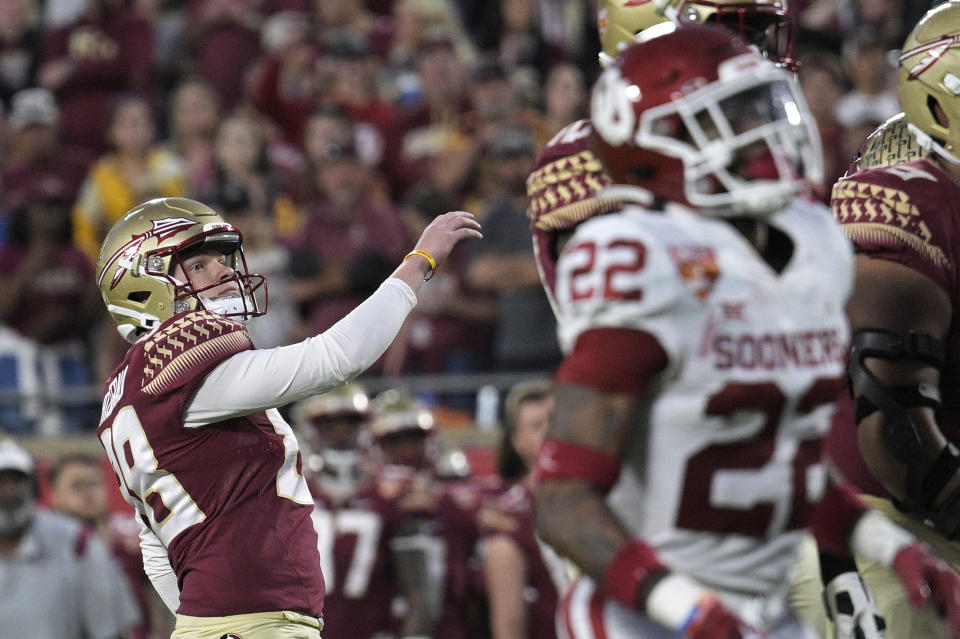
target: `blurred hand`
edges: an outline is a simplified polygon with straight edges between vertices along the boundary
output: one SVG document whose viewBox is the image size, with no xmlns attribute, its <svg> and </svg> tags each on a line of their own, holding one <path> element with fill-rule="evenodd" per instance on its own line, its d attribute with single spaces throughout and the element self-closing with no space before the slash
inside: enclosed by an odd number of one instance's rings
<svg viewBox="0 0 960 639">
<path fill-rule="evenodd" d="M 940 615 L 947 627 L 949 639 L 960 639 L 960 577 L 943 561 L 932 554 L 926 546 L 918 542 L 914 542 L 905 546 L 898 551 L 893 561 L 893 568 L 905 590 L 911 604 L 918 608 L 929 605 Z"/>
</svg>

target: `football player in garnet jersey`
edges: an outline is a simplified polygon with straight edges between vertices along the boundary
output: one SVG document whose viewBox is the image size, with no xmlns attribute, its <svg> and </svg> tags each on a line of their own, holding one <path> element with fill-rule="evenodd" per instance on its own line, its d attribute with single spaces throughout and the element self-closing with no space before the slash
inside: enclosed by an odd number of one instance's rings
<svg viewBox="0 0 960 639">
<path fill-rule="evenodd" d="M 408 514 L 400 505 L 402 491 L 382 491 L 373 473 L 365 443 L 370 415 L 370 399 L 357 383 L 349 383 L 333 391 L 302 400 L 294 408 L 295 429 L 302 438 L 310 472 L 306 476 L 316 503 L 313 517 L 326 587 L 324 603 L 324 634 L 328 636 L 348 636 L 358 639 L 392 636 L 403 627 L 407 616 L 425 617 L 416 607 L 421 602 L 414 600 L 399 620 L 392 603 L 407 585 L 428 571 L 420 564 L 425 558 L 421 553 L 405 548 Z"/>
<path fill-rule="evenodd" d="M 379 394 L 372 402 L 369 430 L 375 445 L 381 455 L 382 464 L 374 480 L 378 494 L 391 504 L 397 515 L 396 539 L 390 544 L 395 553 L 396 582 L 406 608 L 400 629 L 402 637 L 423 637 L 433 635 L 440 617 L 443 600 L 445 547 L 433 524 L 435 518 L 439 492 L 433 478 L 434 443 L 433 434 L 435 423 L 433 414 L 425 404 L 399 389 L 389 389 Z"/>
<path fill-rule="evenodd" d="M 844 473 L 857 481 L 859 488 L 878 497 L 870 502 L 926 542 L 955 569 L 960 569 L 960 453 L 960 407 L 957 382 L 960 368 L 955 311 L 960 294 L 957 266 L 960 236 L 956 223 L 960 190 L 960 2 L 945 2 L 928 11 L 907 37 L 900 52 L 898 88 L 904 115 L 889 126 L 888 130 L 908 129 L 911 135 L 901 149 L 902 136 L 894 136 L 900 157 L 861 157 L 860 169 L 833 186 L 831 208 L 856 248 L 856 284 L 848 309 L 853 338 L 849 372 L 854 394 L 853 406 L 839 412 L 828 449 Z M 911 609 L 904 593 L 889 584 L 889 577 L 870 562 L 858 559 L 861 573 L 873 590 L 888 624 L 887 637 L 943 636 L 945 630 L 936 615 Z"/>
<path fill-rule="evenodd" d="M 324 496 L 333 502 L 341 502 L 353 497 L 362 483 L 373 471 L 373 463 L 369 456 L 369 447 L 362 441 L 369 410 L 370 399 L 364 388 L 356 382 L 350 382 L 329 392 L 313 396 L 296 403 L 291 410 L 293 425 L 303 450 L 307 466 Z"/>
<path fill-rule="evenodd" d="M 174 639 L 234 634 L 249 639 L 319 637 L 324 591 L 316 535 L 311 520 L 313 500 L 301 472 L 301 457 L 294 434 L 275 408 L 346 383 L 375 361 L 387 349 L 416 300 L 416 293 L 459 240 L 480 236 L 479 225 L 470 213 L 452 212 L 439 216 L 425 229 L 415 248 L 373 295 L 329 330 L 295 345 L 256 351 L 241 321 L 266 312 L 265 278 L 247 272 L 240 233 L 211 208 L 189 199 L 165 198 L 139 204 L 114 225 L 102 245 L 96 274 L 104 301 L 121 334 L 133 345 L 107 382 L 98 434 L 117 476 L 123 496 L 138 512 L 145 569 L 163 600 L 178 614 Z"/>
<path fill-rule="evenodd" d="M 816 128 L 794 76 L 723 29 L 685 25 L 624 49 L 596 81 L 591 102 L 592 144 L 615 184 L 596 196 L 626 202 L 619 210 L 579 223 L 558 254 L 554 282 L 561 342 L 567 356 L 556 375 L 554 419 L 537 463 L 537 532 L 583 571 L 563 610 L 576 636 L 602 632 L 608 638 L 784 639 L 811 636 L 785 603 L 790 574 L 804 536 L 811 530 L 823 550 L 867 556 L 893 570 L 918 606 L 927 604 L 948 619 L 951 637 L 960 637 L 960 579 L 911 535 L 865 505 L 851 490 L 826 473 L 820 450 L 845 370 L 848 327 L 843 310 L 852 285 L 853 259 L 848 242 L 823 207 L 797 198 L 822 172 Z M 764 160 L 765 171 L 754 171 L 757 158 Z"/>
</svg>

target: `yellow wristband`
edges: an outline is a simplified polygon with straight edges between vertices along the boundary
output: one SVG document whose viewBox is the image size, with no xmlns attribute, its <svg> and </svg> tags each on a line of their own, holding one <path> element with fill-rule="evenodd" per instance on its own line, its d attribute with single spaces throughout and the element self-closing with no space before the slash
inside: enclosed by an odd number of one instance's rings
<svg viewBox="0 0 960 639">
<path fill-rule="evenodd" d="M 405 256 L 403 261 L 404 261 L 413 256 L 419 256 L 423 258 L 428 262 L 430 269 L 424 278 L 424 282 L 432 278 L 438 266 L 436 259 L 427 251 L 417 249 L 412 251 Z"/>
</svg>

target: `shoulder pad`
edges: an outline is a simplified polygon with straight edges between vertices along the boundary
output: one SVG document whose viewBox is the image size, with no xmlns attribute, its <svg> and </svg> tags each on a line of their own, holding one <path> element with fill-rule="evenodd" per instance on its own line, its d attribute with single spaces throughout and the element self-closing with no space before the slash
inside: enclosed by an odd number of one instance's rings
<svg viewBox="0 0 960 639">
<path fill-rule="evenodd" d="M 831 207 L 834 217 L 841 223 L 846 234 L 857 244 L 904 245 L 941 268 L 949 265 L 949 258 L 941 247 L 936 244 L 936 235 L 943 222 L 938 218 L 944 195 L 940 177 L 924 162 L 906 162 L 896 166 L 864 171 L 838 181 L 832 189 Z"/>
<path fill-rule="evenodd" d="M 156 396 L 168 391 L 191 372 L 205 372 L 231 355 L 252 348 L 252 343 L 243 325 L 216 314 L 203 311 L 194 311 L 174 319 L 148 338 L 144 345 L 143 392 Z"/>
</svg>

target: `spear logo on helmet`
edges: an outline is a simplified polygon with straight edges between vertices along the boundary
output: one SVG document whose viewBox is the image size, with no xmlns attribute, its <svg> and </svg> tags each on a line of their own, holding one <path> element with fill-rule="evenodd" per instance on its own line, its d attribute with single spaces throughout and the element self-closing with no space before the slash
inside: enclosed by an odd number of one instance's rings
<svg viewBox="0 0 960 639">
<path fill-rule="evenodd" d="M 122 268 L 117 269 L 111 281 L 110 289 L 114 288 L 119 284 L 125 273 L 133 267 L 133 260 L 138 254 L 140 248 L 146 240 L 156 238 L 161 242 L 196 224 L 196 222 L 185 218 L 165 218 L 152 221 L 153 228 L 144 233 L 135 235 L 116 252 L 107 263 L 101 273 L 98 285 L 117 261 Z"/>
</svg>

